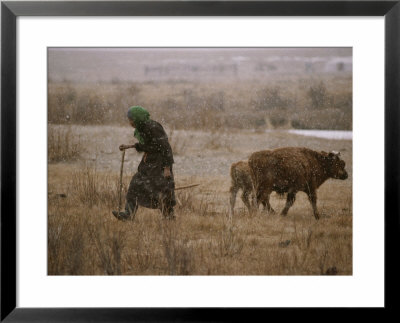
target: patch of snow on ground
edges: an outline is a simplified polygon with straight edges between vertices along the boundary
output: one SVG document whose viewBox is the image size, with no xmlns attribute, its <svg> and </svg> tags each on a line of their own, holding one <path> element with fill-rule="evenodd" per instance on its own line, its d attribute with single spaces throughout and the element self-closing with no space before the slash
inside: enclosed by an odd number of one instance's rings
<svg viewBox="0 0 400 323">
<path fill-rule="evenodd" d="M 352 131 L 329 130 L 303 130 L 291 129 L 293 130 L 288 130 L 289 133 L 301 135 L 305 136 L 309 136 L 327 139 L 342 140 L 352 140 Z"/>
</svg>

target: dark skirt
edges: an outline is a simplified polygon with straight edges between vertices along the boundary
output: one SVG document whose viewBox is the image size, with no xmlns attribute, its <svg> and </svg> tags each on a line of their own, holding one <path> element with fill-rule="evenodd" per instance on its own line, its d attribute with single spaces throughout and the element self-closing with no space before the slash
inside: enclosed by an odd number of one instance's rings
<svg viewBox="0 0 400 323">
<path fill-rule="evenodd" d="M 146 172 L 137 172 L 133 177 L 130 183 L 126 198 L 127 202 L 130 202 L 136 205 L 154 209 L 160 209 L 164 207 L 172 207 L 176 205 L 175 195 L 174 192 L 175 186 L 173 174 L 171 166 L 171 177 L 165 178 L 162 171 L 158 172 L 152 172 L 152 174 L 146 174 Z"/>
</svg>

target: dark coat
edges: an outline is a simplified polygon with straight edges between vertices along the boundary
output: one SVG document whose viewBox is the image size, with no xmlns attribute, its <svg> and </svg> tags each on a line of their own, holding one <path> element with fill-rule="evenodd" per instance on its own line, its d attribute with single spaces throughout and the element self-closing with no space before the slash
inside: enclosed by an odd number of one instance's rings
<svg viewBox="0 0 400 323">
<path fill-rule="evenodd" d="M 143 157 L 138 167 L 138 171 L 132 178 L 128 191 L 127 200 L 134 202 L 142 206 L 150 208 L 162 208 L 163 206 L 172 207 L 176 204 L 174 191 L 175 187 L 174 178 L 172 170 L 172 165 L 174 162 L 172 150 L 168 141 L 168 137 L 160 123 L 153 120 L 149 120 L 141 125 L 138 129 L 143 139 L 144 143 L 136 143 L 135 147 L 138 152 L 144 152 Z M 164 178 L 164 167 L 170 167 L 172 177 Z"/>
</svg>

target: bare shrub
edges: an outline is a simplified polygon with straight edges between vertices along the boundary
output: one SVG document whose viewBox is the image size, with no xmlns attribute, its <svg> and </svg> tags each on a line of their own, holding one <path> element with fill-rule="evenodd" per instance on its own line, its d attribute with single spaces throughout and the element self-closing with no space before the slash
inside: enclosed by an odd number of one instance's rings
<svg viewBox="0 0 400 323">
<path fill-rule="evenodd" d="M 291 123 L 293 128 L 302 129 L 321 129 L 342 130 L 351 128 L 352 118 L 341 110 L 337 109 L 329 108 L 328 109 L 312 110 L 308 110 L 301 114 L 293 114 Z"/>
<path fill-rule="evenodd" d="M 329 94 L 325 85 L 323 81 L 322 81 L 317 84 L 314 84 L 310 86 L 308 92 L 307 90 L 307 95 L 311 102 L 311 104 L 312 108 L 317 109 L 325 108 L 331 105 L 332 105 L 332 98 Z"/>
<path fill-rule="evenodd" d="M 115 207 L 118 205 L 119 177 L 115 174 L 99 174 L 95 168 L 87 166 L 85 168 L 73 173 L 70 190 L 80 201 L 90 207 L 99 204 L 104 204 L 109 207 Z M 123 194 L 125 194 L 127 190 L 127 186 L 125 182 L 123 182 Z"/>
<path fill-rule="evenodd" d="M 167 98 L 160 103 L 160 107 L 163 109 L 165 109 L 170 110 L 175 109 L 179 107 L 179 103 L 173 98 Z"/>
<path fill-rule="evenodd" d="M 190 189 L 188 190 L 176 191 L 176 195 L 178 202 L 177 207 L 179 210 L 192 212 L 199 216 L 206 217 L 204 216 L 214 215 L 217 213 L 214 207 L 216 203 L 216 196 L 218 195 L 212 192 L 208 192 L 205 194 L 201 194 L 195 189 Z"/>
<path fill-rule="evenodd" d="M 192 273 L 193 261 L 193 248 L 188 245 L 187 241 L 181 240 L 177 231 L 177 228 L 174 223 L 163 223 L 161 228 L 164 254 L 166 260 L 168 265 L 168 275 L 188 275 Z"/>
<path fill-rule="evenodd" d="M 325 273 L 326 262 L 328 254 L 328 251 L 326 247 L 319 251 L 318 260 L 318 264 L 321 276 L 322 275 L 326 274 Z"/>
<path fill-rule="evenodd" d="M 127 108 L 135 102 L 139 105 L 141 88 L 139 85 L 117 79 L 106 84 L 99 82 L 95 84 L 73 85 L 69 82 L 53 84 L 49 82 L 48 93 L 48 122 L 60 124 L 70 122 L 76 124 L 99 124 L 121 122 L 122 116 L 125 116 Z"/>
<path fill-rule="evenodd" d="M 256 98 L 251 101 L 252 106 L 253 106 L 258 110 L 268 110 L 281 109 L 285 109 L 289 107 L 291 103 L 290 99 L 281 95 L 281 91 L 279 87 L 268 87 L 263 89 L 256 92 Z"/>
<path fill-rule="evenodd" d="M 80 138 L 73 134 L 71 127 L 61 128 L 50 126 L 48 128 L 48 162 L 63 162 L 76 160 L 79 156 L 82 149 Z"/>
<path fill-rule="evenodd" d="M 154 262 L 154 252 L 152 244 L 154 242 L 151 238 L 148 232 L 144 230 L 139 230 L 137 237 L 137 242 L 135 248 L 135 256 L 136 262 L 139 272 L 144 272 L 148 269 L 153 266 Z M 131 263 L 132 265 L 132 260 Z"/>
<path fill-rule="evenodd" d="M 262 128 L 266 126 L 266 118 L 265 114 L 261 112 L 258 112 L 253 114 L 233 113 L 227 114 L 224 121 L 223 125 L 225 129 L 229 128 L 230 129 L 232 128 L 241 129 Z"/>
<path fill-rule="evenodd" d="M 212 93 L 206 97 L 205 101 L 206 106 L 212 109 L 219 111 L 223 111 L 225 108 L 225 94 L 223 91 L 220 91 Z"/>
<path fill-rule="evenodd" d="M 89 90 L 82 93 L 78 98 L 75 106 L 74 107 L 74 119 L 76 123 L 91 124 L 95 124 L 104 123 L 107 119 L 107 112 L 109 108 L 108 102 L 100 96 L 93 92 Z"/>
<path fill-rule="evenodd" d="M 98 183 L 99 183 L 99 178 L 96 170 L 89 167 L 86 167 L 85 169 L 74 173 L 72 179 L 72 185 L 71 189 L 75 192 L 78 198 L 81 202 L 90 206 L 97 204 L 100 196 L 100 191 Z"/>
<path fill-rule="evenodd" d="M 49 122 L 55 123 L 62 124 L 69 122 L 74 106 L 76 102 L 78 93 L 77 93 L 76 89 L 71 86 L 69 82 L 54 87 L 49 87 L 48 96 L 48 118 Z"/>
<path fill-rule="evenodd" d="M 66 214 L 66 207 L 56 203 L 49 213 L 48 218 L 48 275 L 78 275 L 85 272 L 85 244 L 86 238 L 82 226 L 79 225 L 79 218 Z"/>
<path fill-rule="evenodd" d="M 66 257 L 65 259 L 68 270 L 67 274 L 72 275 L 81 275 L 84 271 L 85 255 L 84 249 L 86 240 L 86 236 L 82 233 L 82 228 L 74 227 L 71 233 L 69 242 L 66 247 L 66 254 L 65 252 Z"/>
<path fill-rule="evenodd" d="M 213 206 L 215 203 L 217 194 L 213 194 L 209 193 L 211 194 L 201 195 L 201 196 L 197 201 L 196 205 L 195 206 L 196 213 L 197 215 L 202 216 L 215 215 L 217 211 L 214 211 Z"/>
<path fill-rule="evenodd" d="M 311 252 L 314 247 L 312 244 L 314 239 L 313 230 L 309 228 L 305 230 L 303 228 L 299 233 L 295 225 L 295 237 L 292 241 L 297 244 L 299 249 L 297 254 L 295 254 L 296 265 L 297 272 L 305 272 L 307 269 L 307 258 Z"/>
<path fill-rule="evenodd" d="M 103 225 L 104 226 L 89 224 L 88 222 L 86 226 L 88 232 L 89 238 L 91 242 L 94 246 L 99 259 L 99 266 L 104 273 L 108 275 L 121 275 L 122 271 L 122 255 L 125 245 L 125 239 L 126 233 L 122 230 L 111 230 L 109 226 Z"/>
<path fill-rule="evenodd" d="M 110 208 L 115 208 L 119 203 L 119 177 L 115 174 L 110 174 L 108 173 L 101 176 L 99 192 L 99 196 L 101 203 Z M 127 180 L 122 179 L 122 196 L 125 196 L 128 189 L 128 184 Z"/>
<path fill-rule="evenodd" d="M 61 274 L 61 272 L 63 265 L 62 260 L 63 241 L 67 235 L 66 229 L 64 223 L 56 223 L 55 221 L 51 221 L 52 217 L 49 214 L 48 231 L 48 239 L 47 243 L 48 251 L 48 275 L 57 275 Z"/>
<path fill-rule="evenodd" d="M 333 101 L 333 106 L 334 108 L 341 109 L 347 111 L 351 113 L 352 111 L 352 105 L 353 99 L 352 92 L 343 92 L 345 93 L 340 93 L 334 94 L 332 99 Z"/>
<path fill-rule="evenodd" d="M 244 241 L 237 229 L 231 225 L 227 225 L 220 234 L 216 242 L 217 248 L 216 250 L 218 251 L 217 256 L 222 257 L 232 257 L 236 256 L 240 254 L 244 246 Z"/>
<path fill-rule="evenodd" d="M 159 274 L 159 269 L 156 273 L 154 268 L 160 268 L 160 263 L 165 263 L 159 259 L 163 257 L 162 246 L 160 239 L 161 235 L 157 227 L 157 223 L 146 219 L 143 221 L 136 219 L 132 226 L 134 233 L 132 238 L 127 240 L 125 256 L 124 257 L 124 263 L 127 269 L 127 273 L 130 274 L 144 275 L 149 273 L 152 274 Z"/>
<path fill-rule="evenodd" d="M 194 190 L 182 190 L 176 192 L 176 197 L 178 202 L 177 207 L 178 209 L 187 210 L 195 210 L 197 202 Z"/>
<path fill-rule="evenodd" d="M 134 83 L 130 85 L 129 84 L 126 90 L 127 95 L 134 97 L 138 96 L 141 91 L 141 89 L 139 85 Z"/>
<path fill-rule="evenodd" d="M 193 120 L 190 121 L 186 119 L 184 122 L 189 122 L 194 125 L 193 126 L 194 128 L 199 129 L 212 129 L 210 130 L 214 131 L 217 129 L 221 129 L 224 123 L 224 117 L 215 112 L 213 109 L 208 108 L 204 108 L 199 111 L 199 112 L 196 117 L 197 118 L 193 118 L 193 115 L 191 114 L 187 116 L 189 118 Z"/>
</svg>

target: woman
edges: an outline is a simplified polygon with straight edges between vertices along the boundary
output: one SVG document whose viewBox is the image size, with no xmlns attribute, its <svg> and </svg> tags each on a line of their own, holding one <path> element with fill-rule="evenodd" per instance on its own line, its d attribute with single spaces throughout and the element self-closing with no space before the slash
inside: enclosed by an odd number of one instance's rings
<svg viewBox="0 0 400 323">
<path fill-rule="evenodd" d="M 128 119 L 132 127 L 135 128 L 134 136 L 140 141 L 133 145 L 120 145 L 119 150 L 134 148 L 139 152 L 145 152 L 138 167 L 138 171 L 132 178 L 126 197 L 125 212 L 112 211 L 113 215 L 119 220 L 133 220 L 139 205 L 149 208 L 160 209 L 164 217 L 168 219 L 175 219 L 173 206 L 174 207 L 176 203 L 174 191 L 175 187 L 172 169 L 172 164 L 174 163 L 172 151 L 168 138 L 162 126 L 157 122 L 150 119 L 150 115 L 148 111 L 142 107 L 138 106 L 133 106 L 128 111 Z"/>
</svg>

